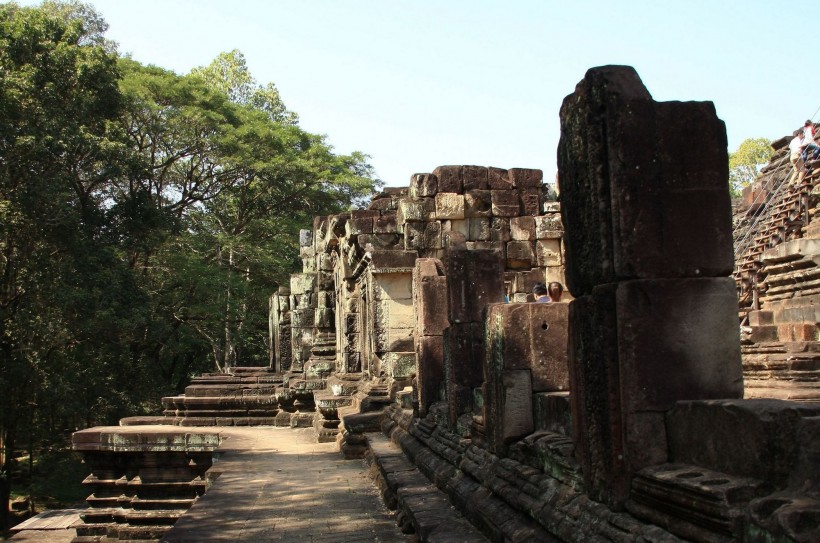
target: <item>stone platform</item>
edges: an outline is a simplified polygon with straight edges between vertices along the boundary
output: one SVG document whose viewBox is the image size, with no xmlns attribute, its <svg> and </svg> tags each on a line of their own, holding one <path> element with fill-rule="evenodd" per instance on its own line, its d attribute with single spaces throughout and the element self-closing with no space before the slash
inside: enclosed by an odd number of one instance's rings
<svg viewBox="0 0 820 543">
<path fill-rule="evenodd" d="M 400 532 L 392 514 L 385 508 L 373 484 L 368 478 L 360 461 L 340 459 L 334 443 L 316 443 L 313 429 L 263 428 L 231 428 L 220 428 L 222 440 L 208 476 L 216 478 L 206 494 L 199 499 L 161 540 L 168 543 L 192 543 L 253 541 L 362 543 L 412 541 Z"/>
</svg>

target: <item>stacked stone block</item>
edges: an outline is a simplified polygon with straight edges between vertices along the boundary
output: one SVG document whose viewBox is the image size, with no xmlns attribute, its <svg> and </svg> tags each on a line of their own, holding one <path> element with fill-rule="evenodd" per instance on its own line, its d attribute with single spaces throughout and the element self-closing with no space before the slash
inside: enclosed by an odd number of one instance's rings
<svg viewBox="0 0 820 543">
<path fill-rule="evenodd" d="M 271 353 L 270 367 L 279 372 L 286 372 L 291 369 L 292 359 L 292 342 L 290 304 L 290 287 L 280 287 L 277 292 L 270 297 L 269 304 L 269 325 Z"/>
<path fill-rule="evenodd" d="M 281 354 L 278 367 L 296 374 L 298 379 L 324 381 L 336 374 L 361 373 L 363 380 L 377 379 L 386 384 L 391 397 L 406 393 L 407 387 L 415 384 L 422 411 L 443 395 L 452 405 L 453 421 L 476 408 L 474 397 L 483 382 L 484 307 L 503 300 L 505 288 L 523 295 L 548 277 L 563 281 L 562 230 L 557 203 L 546 203 L 541 171 L 519 168 L 508 170 L 475 166 L 442 166 L 429 173 L 414 174 L 407 189 L 386 189 L 374 197 L 368 209 L 314 219 L 313 230 L 300 233 L 302 273 L 292 275 L 288 299 L 274 298 L 271 305 L 277 315 L 272 320 L 272 343 L 283 344 L 289 332 L 291 352 Z M 420 314 L 413 308 L 423 282 L 426 289 L 436 282 L 437 299 L 427 304 L 445 313 L 438 315 Z M 414 285 L 413 275 L 417 260 L 431 258 L 440 260 Z M 313 395 L 324 401 L 329 393 L 321 387 Z M 290 356 L 290 366 L 281 359 Z"/>
<path fill-rule="evenodd" d="M 191 433 L 169 428 L 147 432 L 138 432 L 126 429 L 93 428 L 74 433 L 72 437 L 73 449 L 81 453 L 91 473 L 82 483 L 92 491 L 87 498 L 88 508 L 81 514 L 82 524 L 74 525 L 78 536 L 72 540 L 76 543 L 91 541 L 158 541 L 198 498 L 205 493 L 207 485 L 206 473 L 212 464 L 212 454 L 219 444 L 219 435 L 215 433 Z"/>
<path fill-rule="evenodd" d="M 614 66 L 591 69 L 561 107 L 562 135 L 558 152 L 569 288 L 576 297 L 570 308 L 570 369 L 575 439 L 590 496 L 620 508 L 628 493 L 630 477 L 639 469 L 667 461 L 664 413 L 680 400 L 742 397 L 742 385 L 734 283 L 729 277 L 733 264 L 725 129 L 710 103 L 655 103 L 632 68 Z"/>
<path fill-rule="evenodd" d="M 505 454 L 509 444 L 530 434 L 536 429 L 534 401 L 543 402 L 540 394 L 568 391 L 569 379 L 567 361 L 567 324 L 568 304 L 560 303 L 493 304 L 489 307 L 486 322 L 483 419 L 487 441 L 492 452 L 501 455 Z"/>
<path fill-rule="evenodd" d="M 444 364 L 444 333 L 449 326 L 448 295 L 448 286 L 443 264 L 439 260 L 419 258 L 416 262 L 413 278 L 413 294 L 416 311 L 415 330 L 415 346 L 418 370 L 416 387 L 419 413 L 425 415 L 433 403 L 443 399 L 443 386 L 445 381 Z"/>
</svg>

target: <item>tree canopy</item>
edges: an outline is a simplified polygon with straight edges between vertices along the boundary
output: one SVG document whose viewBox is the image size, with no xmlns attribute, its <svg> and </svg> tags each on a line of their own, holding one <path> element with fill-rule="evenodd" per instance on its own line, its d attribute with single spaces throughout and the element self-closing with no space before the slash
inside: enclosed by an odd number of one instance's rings
<svg viewBox="0 0 820 543">
<path fill-rule="evenodd" d="M 378 185 L 364 154 L 337 155 L 322 136 L 303 131 L 272 83 L 261 85 L 252 77 L 239 50 L 221 54 L 210 65 L 182 75 L 119 56 L 115 44 L 105 38 L 106 22 L 91 6 L 76 2 L 46 2 L 36 9 L 0 3 L 0 390 L 0 498 L 7 502 L 14 450 L 25 441 L 42 445 L 77 428 L 116 421 L 121 416 L 155 411 L 160 395 L 178 393 L 193 373 L 239 364 L 267 363 L 267 297 L 298 267 L 298 229 L 308 227 L 313 215 L 339 212 L 364 201 Z"/>
<path fill-rule="evenodd" d="M 774 152 L 771 146 L 770 140 L 763 138 L 748 138 L 741 143 L 736 151 L 729 154 L 729 175 L 730 189 L 734 197 L 738 196 L 744 187 L 752 183 L 758 176 L 762 167 L 767 164 Z"/>
</svg>

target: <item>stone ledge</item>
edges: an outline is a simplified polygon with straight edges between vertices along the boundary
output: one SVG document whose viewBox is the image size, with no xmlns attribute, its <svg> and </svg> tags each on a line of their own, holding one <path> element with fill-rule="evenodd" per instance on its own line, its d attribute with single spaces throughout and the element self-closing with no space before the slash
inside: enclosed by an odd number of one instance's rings
<svg viewBox="0 0 820 543">
<path fill-rule="evenodd" d="M 426 477 L 407 460 L 399 447 L 388 440 L 382 433 L 367 434 L 369 449 L 365 459 L 371 466 L 371 472 L 376 478 L 384 499 L 389 508 L 399 509 L 401 518 L 407 519 L 422 543 L 488 543 L 488 540 L 462 517 L 447 499 L 446 495 L 429 482 Z"/>
</svg>

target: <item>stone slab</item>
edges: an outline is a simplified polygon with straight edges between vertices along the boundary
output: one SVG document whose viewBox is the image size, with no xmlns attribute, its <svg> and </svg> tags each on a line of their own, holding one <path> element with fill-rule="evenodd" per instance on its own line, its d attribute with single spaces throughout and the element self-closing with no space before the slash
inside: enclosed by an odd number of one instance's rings
<svg viewBox="0 0 820 543">
<path fill-rule="evenodd" d="M 561 188 L 561 211 L 566 229 L 567 273 L 570 290 L 576 295 L 589 293 L 594 286 L 623 279 L 661 277 L 720 277 L 730 274 L 734 264 L 732 242 L 731 210 L 726 181 L 728 174 L 725 125 L 717 117 L 711 102 L 654 102 L 633 68 L 622 66 L 606 66 L 589 70 L 572 95 L 565 99 L 560 112 L 562 134 L 558 154 Z"/>
</svg>

